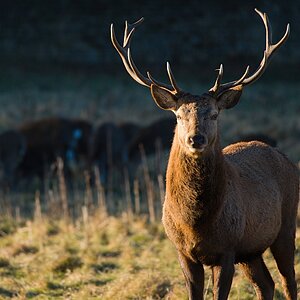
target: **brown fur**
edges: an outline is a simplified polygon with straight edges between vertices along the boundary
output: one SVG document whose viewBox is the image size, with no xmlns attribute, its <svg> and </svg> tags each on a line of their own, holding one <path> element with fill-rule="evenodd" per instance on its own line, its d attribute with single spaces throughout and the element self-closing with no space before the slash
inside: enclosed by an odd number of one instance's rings
<svg viewBox="0 0 300 300">
<path fill-rule="evenodd" d="M 274 149 L 261 142 L 238 143 L 225 148 L 222 152 L 218 142 L 200 159 L 195 159 L 185 154 L 179 144 L 176 130 L 170 155 L 167 173 L 167 186 L 166 197 L 163 210 L 163 223 L 168 236 L 184 259 L 196 264 L 205 264 L 215 266 L 221 266 L 223 257 L 232 256 L 234 263 L 243 263 L 245 271 L 254 260 L 269 247 L 282 249 L 275 259 L 279 265 L 289 265 L 293 263 L 295 228 L 298 200 L 298 190 L 299 182 L 297 169 L 284 156 Z M 286 293 L 291 295 L 291 299 L 295 299 L 295 286 L 289 292 L 285 283 Z M 290 285 L 294 285 L 294 281 L 289 279 Z M 287 258 L 287 252 L 292 256 Z"/>
<path fill-rule="evenodd" d="M 275 150 L 260 142 L 238 143 L 225 148 L 222 154 L 218 145 L 205 158 L 198 160 L 191 158 L 180 152 L 175 136 L 169 161 L 167 176 L 167 194 L 164 209 L 163 221 L 169 237 L 183 253 L 192 259 L 206 262 L 205 257 L 206 252 L 216 255 L 224 251 L 224 249 L 237 247 L 236 258 L 262 252 L 271 245 L 277 236 L 282 224 L 289 221 L 291 227 L 286 231 L 294 231 L 294 221 L 297 210 L 298 170 Z M 198 246 L 203 243 L 209 249 L 204 251 L 200 245 L 195 258 L 194 256 Z M 289 193 L 293 196 L 294 202 L 286 203 Z M 189 230 L 181 229 L 188 226 Z M 287 210 L 286 205 L 291 206 Z"/>
</svg>

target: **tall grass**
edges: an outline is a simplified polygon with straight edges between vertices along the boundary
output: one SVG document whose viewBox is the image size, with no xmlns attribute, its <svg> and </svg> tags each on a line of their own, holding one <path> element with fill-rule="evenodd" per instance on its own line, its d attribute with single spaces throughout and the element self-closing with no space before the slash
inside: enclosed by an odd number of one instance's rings
<svg viewBox="0 0 300 300">
<path fill-rule="evenodd" d="M 39 203 L 36 197 L 36 207 L 37 217 L 32 220 L 22 217 L 18 220 L 12 216 L 1 216 L 0 221 L 0 298 L 7 299 L 107 299 L 187 299 L 183 275 L 180 269 L 175 249 L 165 236 L 160 222 L 151 223 L 144 217 L 138 217 L 134 214 L 129 217 L 126 210 L 118 217 L 106 216 L 96 207 L 91 213 L 86 206 L 81 206 L 81 215 L 75 219 L 52 218 L 44 211 L 39 211 Z M 255 299 L 255 293 L 253 287 L 245 280 L 237 265 L 229 299 Z M 268 250 L 264 256 L 266 262 L 276 284 L 275 299 L 284 299 L 278 272 L 271 254 Z M 206 279 L 204 292 L 206 300 L 212 299 L 212 282 L 210 268 L 205 268 Z M 297 249 L 295 261 L 298 284 L 300 279 L 298 275 L 300 270 L 300 254 Z M 300 246 L 299 229 L 297 235 L 297 248 Z"/>
</svg>

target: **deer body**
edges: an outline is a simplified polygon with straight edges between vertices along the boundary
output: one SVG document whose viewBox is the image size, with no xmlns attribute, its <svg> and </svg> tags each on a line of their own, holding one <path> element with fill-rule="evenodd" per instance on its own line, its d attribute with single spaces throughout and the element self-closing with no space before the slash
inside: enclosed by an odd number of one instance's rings
<svg viewBox="0 0 300 300">
<path fill-rule="evenodd" d="M 298 171 L 285 157 L 274 149 L 260 142 L 240 143 L 232 145 L 224 149 L 223 153 L 218 145 L 202 159 L 196 159 L 186 156 L 176 141 L 177 134 L 175 134 L 167 171 L 167 188 L 163 211 L 163 222 L 167 235 L 181 253 L 193 261 L 199 261 L 206 265 L 217 265 L 221 256 L 229 252 L 234 253 L 234 263 L 246 261 L 254 256 L 262 254 L 276 239 L 282 227 L 282 223 L 288 228 L 282 228 L 288 232 L 294 232 L 294 222 L 297 209 Z M 287 205 L 291 206 L 289 215 L 285 210 Z M 295 202 L 289 201 L 291 197 Z"/>
<path fill-rule="evenodd" d="M 191 158 L 184 153 L 177 142 L 177 131 L 176 129 L 167 170 L 166 195 L 163 210 L 163 222 L 166 233 L 177 249 L 180 261 L 187 283 L 190 299 L 203 299 L 204 275 L 202 265 L 210 265 L 213 271 L 214 291 L 215 299 L 227 299 L 232 279 L 235 263 L 240 263 L 246 275 L 254 285 L 259 299 L 273 299 L 274 284 L 261 258 L 262 253 L 270 247 L 279 268 L 283 275 L 283 283 L 287 299 L 297 299 L 297 291 L 293 266 L 294 245 L 298 199 L 299 176 L 298 171 L 283 155 L 273 148 L 261 142 L 244 142 L 231 145 L 222 151 L 217 143 L 214 149 L 204 157 L 200 159 Z M 252 276 L 258 269 L 265 272 L 256 277 Z M 257 262 L 258 267 L 252 265 Z"/>
<path fill-rule="evenodd" d="M 112 24 L 111 31 L 112 43 L 120 55 L 127 71 L 132 78 L 139 83 L 150 88 L 153 99 L 160 108 L 171 111 L 176 115 L 177 123 L 167 169 L 166 188 L 166 196 L 163 208 L 163 222 L 166 233 L 177 249 L 179 260 L 186 282 L 190 300 L 203 299 L 204 283 L 204 264 L 212 267 L 214 300 L 224 300 L 228 298 L 234 273 L 234 265 L 238 263 L 254 287 L 259 300 L 272 300 L 274 293 L 274 283 L 261 255 L 267 248 L 271 250 L 282 278 L 285 296 L 290 300 L 297 300 L 297 285 L 295 279 L 294 262 L 296 219 L 299 196 L 299 177 L 297 168 L 282 154 L 275 149 L 263 143 L 255 141 L 234 144 L 222 150 L 219 142 L 218 117 L 222 110 L 234 107 L 239 101 L 244 87 L 256 81 L 264 72 L 273 53 L 287 40 L 289 33 L 289 24 L 284 35 L 277 44 L 272 44 L 270 24 L 266 15 L 256 10 L 263 21 L 266 33 L 266 47 L 260 65 L 254 73 L 248 76 L 249 66 L 239 80 L 221 84 L 224 69 L 221 64 L 214 86 L 207 92 L 199 96 L 182 91 L 177 84 L 168 63 L 167 70 L 171 85 L 164 84 L 154 79 L 149 72 L 145 78 L 135 65 L 130 52 L 130 44 L 135 28 L 144 20 L 142 19 L 131 25 L 126 22 L 123 47 L 117 41 Z"/>
</svg>

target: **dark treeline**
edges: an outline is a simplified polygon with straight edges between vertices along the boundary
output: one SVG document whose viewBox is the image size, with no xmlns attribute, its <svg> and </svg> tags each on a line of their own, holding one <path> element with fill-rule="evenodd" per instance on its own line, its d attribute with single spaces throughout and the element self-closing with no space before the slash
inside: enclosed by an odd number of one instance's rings
<svg viewBox="0 0 300 300">
<path fill-rule="evenodd" d="M 17 0 L 2 2 L 0 11 L 1 19 L 0 26 L 0 62 L 28 64 L 32 62 L 83 65 L 119 66 L 119 59 L 112 48 L 109 38 L 109 29 L 110 23 L 115 22 L 117 34 L 120 39 L 123 32 L 123 23 L 126 18 L 132 22 L 144 15 L 145 23 L 139 28 L 134 41 L 134 57 L 138 63 L 142 63 L 145 68 L 151 65 L 162 65 L 167 59 L 178 69 L 188 64 L 199 64 L 200 68 L 210 67 L 217 67 L 219 63 L 223 62 L 237 66 L 249 64 L 254 65 L 260 60 L 262 50 L 264 46 L 264 30 L 261 21 L 254 11 L 255 7 L 268 13 L 273 25 L 274 39 L 282 35 L 286 24 L 291 23 L 291 39 L 277 56 L 275 65 L 293 65 L 300 61 L 298 47 L 300 30 L 297 21 L 300 11 L 300 2 L 290 1 L 250 1 L 246 2 L 234 1 L 207 1 L 203 3 L 197 0 L 164 2 L 156 0 L 141 3 L 137 1 L 124 1 L 94 0 L 88 1 L 78 0 L 42 1 L 32 0 L 24 1 Z"/>
</svg>

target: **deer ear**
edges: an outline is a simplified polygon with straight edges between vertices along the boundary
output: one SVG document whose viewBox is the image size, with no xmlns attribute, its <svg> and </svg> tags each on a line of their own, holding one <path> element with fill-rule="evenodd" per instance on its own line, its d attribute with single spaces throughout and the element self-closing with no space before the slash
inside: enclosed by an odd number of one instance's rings
<svg viewBox="0 0 300 300">
<path fill-rule="evenodd" d="M 168 110 L 176 110 L 177 106 L 177 97 L 168 91 L 153 84 L 151 86 L 151 93 L 153 98 L 155 102 L 161 109 Z"/>
<path fill-rule="evenodd" d="M 225 91 L 219 95 L 217 97 L 217 104 L 220 110 L 221 109 L 228 109 L 234 107 L 239 101 L 242 94 L 242 85 L 238 85 L 238 86 L 232 88 Z"/>
</svg>

